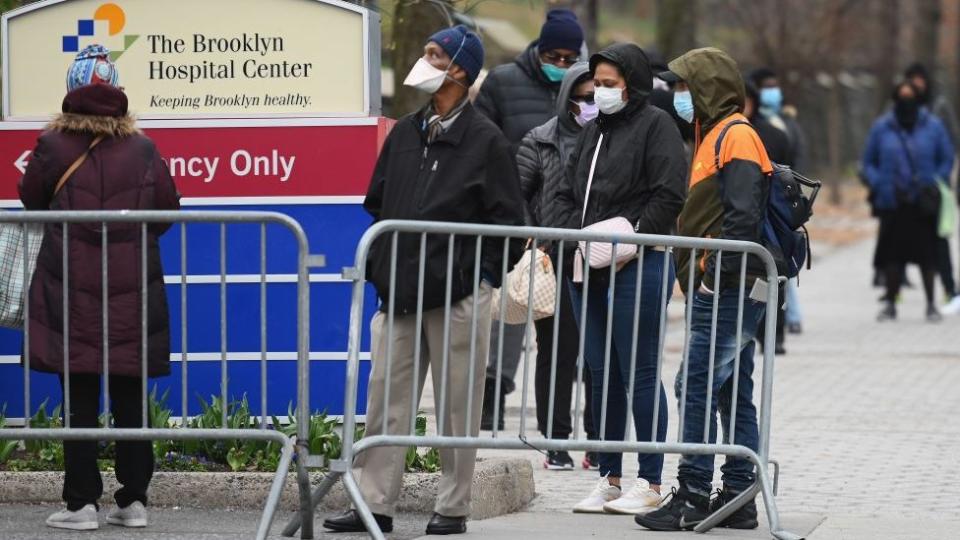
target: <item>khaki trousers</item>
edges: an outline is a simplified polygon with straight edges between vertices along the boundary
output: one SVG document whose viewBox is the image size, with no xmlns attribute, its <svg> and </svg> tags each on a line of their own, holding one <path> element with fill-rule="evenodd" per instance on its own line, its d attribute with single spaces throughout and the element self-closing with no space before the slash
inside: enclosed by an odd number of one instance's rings
<svg viewBox="0 0 960 540">
<path fill-rule="evenodd" d="M 439 308 L 424 312 L 421 333 L 421 354 L 416 396 L 413 396 L 414 348 L 417 329 L 415 315 L 395 316 L 393 326 L 392 361 L 387 382 L 388 316 L 378 311 L 371 323 L 371 357 L 373 365 L 368 388 L 368 403 L 366 419 L 366 436 L 383 434 L 384 414 L 387 419 L 387 435 L 410 435 L 412 399 L 419 405 L 428 367 L 431 367 L 438 422 L 444 418 L 443 436 L 477 436 L 479 432 L 486 364 L 489 344 L 491 288 L 483 282 L 477 294 L 477 314 L 474 355 L 471 363 L 471 335 L 474 324 L 473 316 L 474 296 L 467 297 L 450 308 L 449 349 L 445 411 L 440 411 L 443 365 L 444 321 L 445 309 Z M 353 471 L 365 500 L 374 513 L 393 517 L 400 492 L 407 448 L 377 447 L 362 452 L 355 458 Z M 470 512 L 472 484 L 477 453 L 475 449 L 440 449 L 442 474 L 439 484 L 435 512 L 448 517 L 468 516 Z M 467 413 L 471 370 L 473 374 L 473 398 L 468 430 Z M 384 403 L 386 384 L 389 384 L 389 403 Z"/>
</svg>

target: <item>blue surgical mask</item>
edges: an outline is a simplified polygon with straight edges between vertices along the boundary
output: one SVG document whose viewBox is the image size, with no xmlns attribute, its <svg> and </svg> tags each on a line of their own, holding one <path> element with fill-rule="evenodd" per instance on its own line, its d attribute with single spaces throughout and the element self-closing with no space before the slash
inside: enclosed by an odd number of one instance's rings
<svg viewBox="0 0 960 540">
<path fill-rule="evenodd" d="M 688 91 L 683 91 L 681 92 L 675 92 L 673 100 L 675 110 L 680 118 L 689 123 L 693 123 L 694 119 L 694 106 L 691 93 Z"/>
<path fill-rule="evenodd" d="M 548 80 L 555 83 L 562 81 L 563 78 L 567 71 L 567 68 L 561 68 L 549 63 L 542 63 L 541 68 Z"/>
<path fill-rule="evenodd" d="M 762 88 L 760 91 L 760 106 L 764 113 L 777 115 L 781 112 L 783 101 L 783 97 L 781 89 L 778 87 L 771 87 L 769 88 Z"/>
</svg>

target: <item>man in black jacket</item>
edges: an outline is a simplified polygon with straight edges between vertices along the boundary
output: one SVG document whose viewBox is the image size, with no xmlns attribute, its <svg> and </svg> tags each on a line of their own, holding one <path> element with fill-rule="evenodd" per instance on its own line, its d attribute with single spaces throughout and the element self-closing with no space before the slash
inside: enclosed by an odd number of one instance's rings
<svg viewBox="0 0 960 540">
<path fill-rule="evenodd" d="M 476 107 L 499 127 L 515 149 L 530 130 L 541 125 L 554 116 L 557 93 L 566 70 L 579 60 L 584 41 L 583 31 L 574 13 L 567 9 L 553 9 L 547 15 L 538 40 L 533 43 L 511 63 L 498 66 L 491 71 L 483 82 L 476 100 Z"/>
<path fill-rule="evenodd" d="M 495 67 L 484 81 L 476 100 L 477 109 L 493 121 L 510 141 L 512 152 L 516 153 L 522 139 L 530 130 L 545 123 L 555 115 L 555 105 L 561 82 L 566 71 L 579 60 L 584 41 L 583 31 L 574 13 L 567 9 L 553 9 L 548 14 L 537 41 L 533 43 L 511 63 Z M 504 396 L 515 389 L 514 379 L 519 365 L 526 328 L 525 324 L 504 326 L 502 362 L 499 370 L 495 351 L 499 351 L 499 323 L 491 332 L 492 353 L 488 363 L 482 422 L 482 429 L 494 429 L 495 400 L 499 399 L 497 429 L 504 429 L 503 416 Z M 495 396 L 496 381 L 499 375 L 501 382 L 500 396 Z"/>
<path fill-rule="evenodd" d="M 456 238 L 452 268 L 448 268 L 448 236 L 436 235 L 427 239 L 424 257 L 422 325 L 417 327 L 421 235 L 398 235 L 395 253 L 391 233 L 373 243 L 366 272 L 382 303 L 371 324 L 371 355 L 373 368 L 368 388 L 366 435 L 402 435 L 411 435 L 411 411 L 420 397 L 428 366 L 433 368 L 435 396 L 446 396 L 446 402 L 436 404 L 444 435 L 477 437 L 490 325 L 473 323 L 490 320 L 491 287 L 499 285 L 504 252 L 502 239 L 484 245 L 479 262 L 475 260 L 476 244 L 471 238 Z M 484 53 L 479 36 L 460 26 L 435 33 L 404 83 L 434 95 L 424 108 L 399 120 L 387 138 L 376 165 L 363 207 L 377 220 L 397 219 L 523 225 L 523 204 L 515 162 L 508 143 L 494 124 L 474 110 L 466 97 L 482 66 Z M 353 472 L 382 532 L 390 532 L 402 481 L 406 448 L 380 447 L 366 450 L 355 459 Z M 475 449 L 441 449 L 442 472 L 434 514 L 427 527 L 427 534 L 456 534 L 466 532 L 476 454 Z M 339 532 L 361 532 L 366 530 L 356 511 L 351 510 L 323 522 L 326 528 Z M 414 381 L 415 343 L 421 343 L 419 380 Z M 509 264 L 519 259 L 522 242 L 511 253 Z M 391 281 L 391 257 L 396 257 L 396 282 Z M 474 281 L 476 265 L 480 265 L 482 280 Z M 450 304 L 445 304 L 449 278 Z"/>
</svg>

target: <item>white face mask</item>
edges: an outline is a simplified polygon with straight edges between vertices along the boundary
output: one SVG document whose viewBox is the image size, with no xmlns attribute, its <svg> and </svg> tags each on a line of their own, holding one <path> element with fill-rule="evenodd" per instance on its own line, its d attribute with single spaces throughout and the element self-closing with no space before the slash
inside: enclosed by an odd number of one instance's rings
<svg viewBox="0 0 960 540">
<path fill-rule="evenodd" d="M 623 100 L 622 96 L 624 88 L 617 88 L 597 87 L 595 90 L 595 101 L 601 112 L 608 115 L 614 114 L 620 111 L 626 106 L 627 102 Z"/>
<path fill-rule="evenodd" d="M 447 71 L 441 70 L 431 65 L 426 59 L 421 57 L 412 68 L 405 80 L 403 84 L 420 90 L 430 94 L 435 94 L 442 86 L 447 75 Z"/>
<path fill-rule="evenodd" d="M 448 73 L 462 50 L 466 42 L 466 36 L 464 36 L 462 42 L 445 70 L 440 70 L 429 63 L 425 58 L 421 57 L 413 67 L 404 81 L 403 85 L 416 88 L 429 94 L 435 94 L 443 85 L 445 79 L 449 77 Z M 455 79 L 450 78 L 454 82 L 462 86 L 467 87 Z"/>
</svg>

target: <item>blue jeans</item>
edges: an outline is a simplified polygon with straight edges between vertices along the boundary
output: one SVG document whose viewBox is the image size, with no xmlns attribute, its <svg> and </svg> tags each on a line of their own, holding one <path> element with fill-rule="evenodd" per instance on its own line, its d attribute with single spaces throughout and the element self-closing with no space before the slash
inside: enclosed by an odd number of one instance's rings
<svg viewBox="0 0 960 540">
<path fill-rule="evenodd" d="M 708 382 L 712 316 L 714 296 L 698 291 L 693 295 L 689 357 L 683 436 L 683 443 L 715 443 L 717 435 L 716 417 L 719 409 L 725 442 L 745 446 L 757 452 L 759 443 L 757 412 L 753 400 L 753 381 L 755 338 L 765 314 L 765 304 L 744 298 L 741 344 L 738 352 L 736 341 L 739 289 L 733 288 L 720 292 L 718 310 L 715 355 L 709 418 L 706 413 L 707 386 Z M 715 455 L 682 455 L 678 475 L 679 482 L 693 492 L 702 495 L 710 495 L 713 476 Z M 747 459 L 728 457 L 721 469 L 724 485 L 736 491 L 741 491 L 751 486 L 755 481 L 754 465 Z M 734 379 L 738 382 L 735 434 L 731 442 L 729 430 Z M 677 375 L 675 387 L 678 401 L 682 400 L 683 368 Z M 705 421 L 709 421 L 709 441 L 704 441 Z M 740 355 L 739 371 L 734 374 L 735 360 Z"/>
<path fill-rule="evenodd" d="M 797 278 L 788 279 L 785 289 L 786 293 L 785 319 L 787 324 L 802 324 L 802 314 L 799 297 L 798 289 Z"/>
<path fill-rule="evenodd" d="M 655 397 L 658 387 L 660 399 L 656 441 L 665 442 L 668 422 L 666 395 L 661 381 L 657 379 L 660 325 L 663 302 L 662 293 L 665 253 L 648 249 L 645 254 L 640 297 L 640 314 L 638 327 L 633 325 L 637 288 L 638 260 L 627 264 L 616 275 L 615 287 L 611 294 L 606 280 L 591 280 L 589 285 L 586 320 L 582 321 L 583 289 L 581 284 L 572 285 L 571 292 L 577 324 L 584 330 L 584 355 L 591 374 L 592 408 L 594 426 L 599 432 L 603 408 L 603 390 L 605 349 L 609 300 L 613 301 L 610 365 L 605 431 L 600 439 L 611 441 L 625 441 L 626 421 L 631 364 L 635 364 L 633 404 L 633 418 L 637 441 L 651 441 Z M 661 485 L 663 454 L 639 454 L 639 477 L 655 485 Z M 601 476 L 622 477 L 622 453 L 599 453 L 599 471 Z M 675 270 L 672 262 L 668 262 L 667 302 L 673 289 Z M 631 351 L 634 332 L 638 335 L 636 360 L 631 362 Z M 591 278 L 600 274 L 594 271 Z"/>
</svg>

